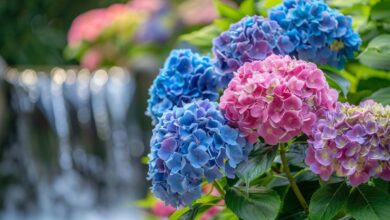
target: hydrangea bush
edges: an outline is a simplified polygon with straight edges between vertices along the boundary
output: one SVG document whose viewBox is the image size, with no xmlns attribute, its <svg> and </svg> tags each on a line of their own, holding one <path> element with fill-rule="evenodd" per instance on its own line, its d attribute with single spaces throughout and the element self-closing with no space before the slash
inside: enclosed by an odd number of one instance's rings
<svg viewBox="0 0 390 220">
<path fill-rule="evenodd" d="M 385 58 L 388 51 L 386 34 L 375 39 L 375 31 L 362 39 L 374 38 L 369 44 L 361 42 L 361 38 L 357 31 L 352 29 L 353 20 L 343 12 L 351 13 L 352 9 L 334 8 L 320 0 L 287 0 L 268 8 L 268 16 L 263 15 L 271 1 L 260 1 L 258 5 L 263 16 L 256 12 L 254 1 L 246 0 L 238 9 L 216 0 L 216 5 L 221 17 L 214 24 L 184 37 L 203 50 L 206 44 L 211 45 L 206 52 L 214 57 L 203 57 L 189 50 L 174 50 L 171 54 L 151 87 L 147 113 L 152 118 L 154 129 L 152 134 L 148 176 L 152 183 L 151 191 L 161 200 L 178 209 L 168 218 L 173 219 L 224 219 L 306 219 L 321 220 L 344 219 L 390 219 L 390 147 L 390 73 L 383 71 L 389 65 Z M 380 4 L 372 8 L 371 25 L 379 24 L 384 6 Z M 379 69 L 371 69 L 359 63 L 364 58 Z M 206 184 L 212 187 L 209 193 L 202 193 L 202 187 Z M 362 44 L 364 56 L 355 60 Z M 379 58 L 372 54 L 381 54 Z M 340 1 L 330 1 L 334 4 Z M 217 190 L 217 194 L 210 193 Z"/>
</svg>

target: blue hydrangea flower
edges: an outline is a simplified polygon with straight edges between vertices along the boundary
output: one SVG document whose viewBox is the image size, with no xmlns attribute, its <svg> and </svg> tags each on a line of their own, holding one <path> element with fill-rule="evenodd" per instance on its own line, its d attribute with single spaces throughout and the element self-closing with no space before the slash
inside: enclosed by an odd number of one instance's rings
<svg viewBox="0 0 390 220">
<path fill-rule="evenodd" d="M 231 128 L 227 125 L 227 121 L 218 108 L 218 103 L 207 100 L 199 100 L 192 103 L 185 104 L 183 107 L 174 107 L 172 111 L 167 111 L 160 119 L 153 131 L 151 142 L 151 152 L 149 155 L 149 170 L 148 175 L 152 182 L 152 191 L 156 196 L 164 201 L 168 204 L 177 207 L 187 205 L 201 196 L 201 182 L 206 179 L 209 183 L 220 178 L 225 174 L 228 178 L 234 178 L 235 169 L 239 163 L 247 159 L 247 156 L 252 147 L 240 133 L 238 129 Z"/>
<path fill-rule="evenodd" d="M 237 23 L 231 25 L 229 29 L 213 40 L 213 50 L 215 61 L 216 71 L 220 74 L 224 76 L 223 83 L 226 86 L 233 76 L 233 73 L 246 62 L 250 62 L 256 60 L 262 60 L 271 54 L 288 54 L 295 50 L 294 46 L 288 37 L 282 35 L 282 30 L 278 23 L 274 21 L 266 19 L 260 16 L 247 16 Z"/>
<path fill-rule="evenodd" d="M 276 6 L 270 9 L 269 14 L 269 18 L 277 22 L 285 32 L 284 35 L 288 36 L 293 44 L 295 49 L 291 54 L 299 59 L 310 61 L 319 64 L 326 64 L 340 69 L 344 67 L 346 60 L 354 57 L 354 51 L 357 51 L 361 43 L 360 36 L 352 28 L 352 20 L 350 16 L 345 16 L 335 9 L 330 8 L 323 0 L 284 0 L 282 4 Z"/>
<path fill-rule="evenodd" d="M 220 83 L 220 76 L 213 71 L 213 67 L 210 58 L 207 56 L 201 56 L 187 49 L 181 50 L 173 50 L 166 61 L 164 66 L 155 80 L 149 91 L 150 95 L 148 102 L 147 114 L 153 118 L 153 124 L 156 124 L 158 120 L 167 110 L 171 110 L 175 106 L 180 106 L 184 103 L 188 103 L 194 99 L 208 99 L 215 102 L 219 97 L 218 90 L 218 86 Z"/>
</svg>

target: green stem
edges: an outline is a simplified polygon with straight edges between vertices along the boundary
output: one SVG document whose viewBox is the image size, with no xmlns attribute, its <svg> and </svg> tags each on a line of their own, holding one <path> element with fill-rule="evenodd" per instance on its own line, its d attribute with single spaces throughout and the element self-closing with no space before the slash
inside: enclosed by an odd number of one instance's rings
<svg viewBox="0 0 390 220">
<path fill-rule="evenodd" d="M 220 194 L 220 195 L 224 197 L 225 196 L 225 192 L 223 188 L 220 183 L 219 183 L 216 179 L 213 183 L 214 186 Z"/>
<path fill-rule="evenodd" d="M 291 173 L 286 156 L 286 150 L 283 142 L 279 144 L 280 148 L 280 154 L 283 167 L 285 173 L 290 183 L 292 189 L 301 205 L 306 213 L 308 213 L 308 205 L 299 189 L 294 177 L 293 176 Z"/>
</svg>

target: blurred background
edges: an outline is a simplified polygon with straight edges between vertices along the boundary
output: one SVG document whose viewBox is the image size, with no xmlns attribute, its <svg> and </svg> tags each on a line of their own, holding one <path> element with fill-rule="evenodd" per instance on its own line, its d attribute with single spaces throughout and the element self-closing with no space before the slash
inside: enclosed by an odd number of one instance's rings
<svg viewBox="0 0 390 220">
<path fill-rule="evenodd" d="M 111 219 L 145 219 L 149 211 L 141 208 L 134 202 L 146 197 L 149 184 L 146 179 L 147 166 L 142 161 L 148 152 L 151 129 L 151 121 L 145 115 L 148 88 L 170 50 L 175 47 L 189 47 L 187 43 L 177 41 L 179 35 L 191 32 L 211 23 L 218 16 L 211 0 L 166 1 L 162 0 L 88 0 L 78 1 L 60 0 L 56 1 L 48 0 L 0 1 L 1 36 L 0 40 L 0 219 L 14 220 L 25 219 L 83 219 L 88 220 Z"/>
<path fill-rule="evenodd" d="M 281 2 L 281 0 L 271 0 L 245 1 L 255 3 L 255 7 L 241 6 L 242 0 L 71 0 L 2 0 L 0 4 L 1 33 L 0 38 L 0 219 L 13 220 L 51 220 L 150 219 L 171 214 L 173 209 L 163 205 L 147 194 L 150 183 L 146 180 L 147 165 L 145 157 L 149 151 L 149 140 L 151 133 L 151 121 L 145 114 L 148 89 L 169 51 L 175 48 L 188 48 L 210 54 L 212 39 L 244 16 L 257 13 L 265 16 L 267 9 Z M 329 4 L 354 17 L 354 28 L 359 31 L 365 43 L 380 33 L 390 33 L 390 20 L 384 6 L 377 0 L 329 0 Z M 359 63 L 352 63 L 342 72 L 349 89 L 357 100 L 390 83 L 388 72 L 370 70 Z M 383 65 L 368 59 L 367 65 Z"/>
</svg>

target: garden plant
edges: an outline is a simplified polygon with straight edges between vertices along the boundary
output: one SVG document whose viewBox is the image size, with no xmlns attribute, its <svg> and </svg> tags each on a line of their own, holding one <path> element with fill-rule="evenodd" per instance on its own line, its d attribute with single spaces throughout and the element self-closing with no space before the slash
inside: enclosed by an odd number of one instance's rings
<svg viewBox="0 0 390 220">
<path fill-rule="evenodd" d="M 390 220 L 390 105 L 390 34 L 390 1 L 340 1 L 304 0 L 264 1 L 244 0 L 238 8 L 220 1 L 213 1 L 220 16 L 214 23 L 199 30 L 182 36 L 181 40 L 193 45 L 195 49 L 175 49 L 169 55 L 150 89 L 147 112 L 152 119 L 153 129 L 148 160 L 149 167 L 148 178 L 151 182 L 151 193 L 166 204 L 159 203 L 159 214 L 170 219 L 323 219 Z M 163 212 L 164 207 L 170 211 Z"/>
</svg>

